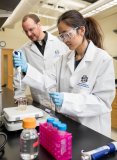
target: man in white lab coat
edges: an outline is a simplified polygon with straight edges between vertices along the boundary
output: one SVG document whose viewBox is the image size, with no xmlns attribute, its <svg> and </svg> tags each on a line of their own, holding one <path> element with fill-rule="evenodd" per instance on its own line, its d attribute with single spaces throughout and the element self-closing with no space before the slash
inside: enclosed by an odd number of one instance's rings
<svg viewBox="0 0 117 160">
<path fill-rule="evenodd" d="M 59 18 L 58 23 L 58 27 L 60 35 L 61 40 L 68 45 L 71 50 L 69 53 L 62 56 L 57 63 L 56 66 L 47 71 L 46 74 L 43 74 L 29 64 L 27 64 L 28 69 L 25 76 L 22 80 L 25 83 L 37 89 L 42 90 L 50 87 L 48 86 L 57 84 L 57 92 L 50 93 L 50 97 L 51 97 L 58 111 L 69 116 L 73 119 L 90 128 L 100 133 L 109 137 L 111 136 L 111 105 L 115 95 L 115 78 L 114 73 L 113 60 L 111 56 L 107 52 L 102 49 L 101 36 L 99 29 L 94 19 L 90 18 L 84 18 L 78 11 L 72 10 L 66 12 Z M 53 79 L 50 77 L 55 77 Z"/>
<path fill-rule="evenodd" d="M 45 32 L 42 31 L 42 27 L 39 19 L 38 16 L 37 16 L 33 14 L 25 15 L 22 21 L 22 26 L 24 31 L 28 37 L 31 41 L 23 45 L 20 49 L 21 54 L 25 57 L 26 62 L 27 62 L 32 66 L 38 70 L 39 72 L 43 73 L 47 70 L 48 70 L 50 66 L 56 62 L 61 56 L 63 54 L 64 54 L 69 51 L 68 47 L 56 37 L 49 33 Z M 48 107 L 52 105 L 51 104 L 49 100 L 48 102 L 48 93 L 44 91 L 46 90 L 40 91 L 33 88 L 30 88 L 31 93 L 33 100 L 38 102 Z M 20 87 L 19 82 L 19 80 L 17 74 L 17 70 L 16 73 L 14 77 L 14 93 L 15 93 L 14 97 L 16 100 L 20 97 L 25 97 L 25 93 L 26 85 L 22 83 L 22 87 Z M 13 54 L 13 58 L 17 58 L 18 55 Z M 24 75 L 21 76 L 24 76 L 25 74 L 25 70 L 23 71 Z M 16 67 L 17 67 L 15 64 L 13 65 Z M 54 88 L 51 89 L 54 90 Z"/>
</svg>

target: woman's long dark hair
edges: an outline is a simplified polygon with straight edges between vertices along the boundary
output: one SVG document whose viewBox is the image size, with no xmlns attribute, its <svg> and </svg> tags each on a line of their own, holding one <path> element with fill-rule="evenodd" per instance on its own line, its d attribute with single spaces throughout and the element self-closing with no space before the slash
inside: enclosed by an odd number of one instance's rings
<svg viewBox="0 0 117 160">
<path fill-rule="evenodd" d="M 69 26 L 73 28 L 80 27 L 80 26 L 84 26 L 86 30 L 85 32 L 85 36 L 87 40 L 92 40 L 95 45 L 100 48 L 103 48 L 103 43 L 102 43 L 103 41 L 102 36 L 103 32 L 102 32 L 101 28 L 95 19 L 91 17 L 84 18 L 81 13 L 80 13 L 76 10 L 70 10 L 66 12 L 61 15 L 58 19 L 57 25 L 62 21 Z"/>
</svg>

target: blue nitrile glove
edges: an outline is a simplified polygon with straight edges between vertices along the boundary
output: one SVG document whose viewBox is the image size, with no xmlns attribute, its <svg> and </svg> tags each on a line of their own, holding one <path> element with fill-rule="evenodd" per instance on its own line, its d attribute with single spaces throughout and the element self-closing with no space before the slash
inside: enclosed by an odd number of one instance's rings
<svg viewBox="0 0 117 160">
<path fill-rule="evenodd" d="M 52 99 L 52 100 L 56 107 L 61 107 L 63 103 L 64 96 L 63 93 L 55 92 L 51 92 L 53 93 L 49 93 L 49 94 Z"/>
<path fill-rule="evenodd" d="M 27 70 L 28 66 L 24 55 L 22 51 L 21 50 L 19 51 L 14 51 L 13 54 L 13 63 L 15 68 L 22 66 L 21 67 L 21 71 L 25 73 L 27 72 Z M 19 52 L 20 52 L 20 55 L 16 53 Z"/>
</svg>

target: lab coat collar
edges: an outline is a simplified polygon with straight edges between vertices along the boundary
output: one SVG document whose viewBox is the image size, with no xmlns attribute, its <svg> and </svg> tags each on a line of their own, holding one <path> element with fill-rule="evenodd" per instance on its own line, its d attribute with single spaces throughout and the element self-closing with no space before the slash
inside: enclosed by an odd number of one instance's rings
<svg viewBox="0 0 117 160">
<path fill-rule="evenodd" d="M 74 71 L 74 66 L 75 54 L 75 50 L 74 52 L 73 50 L 69 52 L 68 55 L 67 60 L 67 64 L 72 74 Z"/>
<path fill-rule="evenodd" d="M 53 41 L 54 37 L 53 35 L 48 32 L 48 39 L 46 40 L 50 41 Z"/>
<path fill-rule="evenodd" d="M 37 47 L 34 42 L 30 42 L 30 44 L 29 45 L 31 50 L 40 56 L 43 57 L 43 56 Z M 49 43 L 48 42 L 53 40 L 53 35 L 52 35 L 49 33 L 47 33 L 48 35 L 45 48 L 48 49 L 46 48 L 50 47 Z M 44 52 L 45 52 L 45 51 L 44 50 Z M 44 53 L 44 55 L 45 55 L 45 54 Z"/>
<path fill-rule="evenodd" d="M 31 50 L 38 55 L 42 57 L 43 57 L 43 56 L 37 47 L 34 42 L 32 42 L 28 45 L 30 46 L 30 50 Z"/>
<path fill-rule="evenodd" d="M 76 68 L 75 72 L 80 70 L 85 66 L 85 62 L 88 61 L 93 61 L 96 51 L 96 48 L 92 41 L 90 41 L 86 52 L 84 57 L 77 68 Z M 74 71 L 74 67 L 75 55 L 75 51 L 70 51 L 72 52 L 69 52 L 67 59 L 68 59 L 67 62 L 67 64 L 72 74 Z"/>
<path fill-rule="evenodd" d="M 48 56 L 48 51 L 52 49 L 49 47 L 53 47 L 52 46 L 53 41 L 56 41 L 56 37 L 51 34 L 52 33 L 47 32 L 48 36 L 46 43 L 44 53 L 44 57 L 33 42 L 30 42 L 29 44 L 30 48 L 33 52 L 37 54 L 43 58 L 47 58 Z"/>
<path fill-rule="evenodd" d="M 52 44 L 54 37 L 52 34 L 48 33 L 48 36 L 45 47 L 45 50 L 48 50 L 46 51 L 50 50 L 50 46 L 52 46 L 51 42 Z"/>
<path fill-rule="evenodd" d="M 85 61 L 92 61 L 94 57 L 96 49 L 96 47 L 91 40 L 90 42 L 89 40 L 89 44 L 87 50 L 83 59 L 85 59 Z M 71 58 L 72 57 L 76 56 L 75 55 L 75 51 L 71 50 L 73 51 L 69 52 L 68 57 L 68 62 Z"/>
<path fill-rule="evenodd" d="M 86 52 L 84 58 L 85 61 L 93 61 L 96 51 L 96 47 L 92 41 L 89 41 L 89 44 Z"/>
</svg>

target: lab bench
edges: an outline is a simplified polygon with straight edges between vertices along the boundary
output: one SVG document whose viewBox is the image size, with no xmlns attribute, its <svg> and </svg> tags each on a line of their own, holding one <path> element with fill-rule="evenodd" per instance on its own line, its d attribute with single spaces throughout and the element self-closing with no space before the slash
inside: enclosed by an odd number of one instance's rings
<svg viewBox="0 0 117 160">
<path fill-rule="evenodd" d="M 72 133 L 73 138 L 72 143 L 72 160 L 81 160 L 81 154 L 80 154 L 82 149 L 85 151 L 89 151 L 101 146 L 105 145 L 113 141 L 113 140 L 94 131 L 84 126 L 61 114 L 52 112 L 54 113 L 50 113 L 52 114 L 60 119 L 61 121 L 66 123 L 68 127 L 67 131 Z M 13 132 L 7 131 L 3 126 L 2 131 L 5 132 L 7 134 L 8 138 L 7 145 L 6 143 L 4 155 L 0 158 L 2 160 L 20 160 L 20 153 L 19 142 L 19 138 L 21 131 L 11 131 Z M 13 96 L 13 92 L 8 89 L 4 89 L 2 95 L 2 101 L 3 107 L 15 106 L 14 105 Z M 54 158 L 41 146 L 39 146 L 39 155 L 37 159 L 40 160 L 54 160 Z M 106 156 L 105 158 L 99 159 L 102 160 L 117 160 L 117 153 Z M 34 102 L 32 102 L 34 106 L 42 108 L 44 108 L 38 104 Z"/>
</svg>

